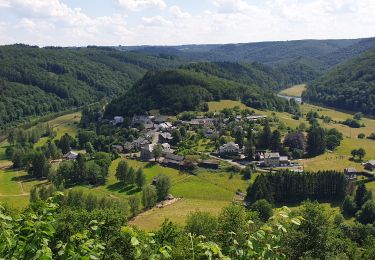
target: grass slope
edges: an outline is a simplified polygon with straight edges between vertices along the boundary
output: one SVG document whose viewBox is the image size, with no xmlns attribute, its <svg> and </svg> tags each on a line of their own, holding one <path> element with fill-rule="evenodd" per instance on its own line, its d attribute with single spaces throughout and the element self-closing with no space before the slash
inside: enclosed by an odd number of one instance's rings
<svg viewBox="0 0 375 260">
<path fill-rule="evenodd" d="M 306 85 L 304 84 L 299 84 L 301 85 L 296 85 L 286 89 L 283 90 L 278 94 L 292 97 L 301 97 L 303 92 L 306 88 Z"/>
</svg>

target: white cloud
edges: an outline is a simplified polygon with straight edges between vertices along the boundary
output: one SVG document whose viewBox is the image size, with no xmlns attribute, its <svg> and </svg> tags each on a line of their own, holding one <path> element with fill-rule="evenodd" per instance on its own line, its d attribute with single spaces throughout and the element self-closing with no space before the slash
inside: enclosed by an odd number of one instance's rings
<svg viewBox="0 0 375 260">
<path fill-rule="evenodd" d="M 251 7 L 247 2 L 246 0 L 214 0 L 213 2 L 215 6 L 217 6 L 219 10 L 219 12 L 228 13 L 233 13 L 240 12 L 251 9 Z"/>
<path fill-rule="evenodd" d="M 11 6 L 10 5 L 10 4 L 9 0 L 0 0 L 0 8 L 3 8 Z"/>
<path fill-rule="evenodd" d="M 149 8 L 156 8 L 163 9 L 167 6 L 164 0 L 117 0 L 117 2 L 120 6 L 133 11 L 138 11 Z"/>
<path fill-rule="evenodd" d="M 179 19 L 190 18 L 191 16 L 189 12 L 183 12 L 180 8 L 179 6 L 171 6 L 169 9 L 171 13 L 172 13 L 174 17 Z"/>
<path fill-rule="evenodd" d="M 140 10 L 128 16 L 120 14 L 125 10 L 115 11 L 111 14 L 95 17 L 89 15 L 79 8 L 72 8 L 60 0 L 0 0 L 0 6 L 5 7 L 0 12 L 5 12 L 15 20 L 6 20 L 0 16 L 0 44 L 19 42 L 42 45 L 77 45 L 160 44 L 211 43 L 244 42 L 252 42 L 270 40 L 284 40 L 308 38 L 353 38 L 374 36 L 375 20 L 375 0 L 267 0 L 263 1 L 245 0 L 205 0 L 212 4 L 206 11 L 200 10 L 187 12 L 176 5 L 167 8 L 165 1 L 159 0 L 112 0 L 130 10 Z M 151 10 L 140 11 L 148 8 L 155 8 Z"/>
<path fill-rule="evenodd" d="M 159 16 L 147 17 L 143 17 L 142 20 L 144 23 L 144 25 L 152 27 L 168 27 L 173 26 L 173 23 L 163 17 L 158 15 Z"/>
<path fill-rule="evenodd" d="M 59 0 L 11 0 L 8 10 L 17 15 L 19 18 L 19 21 L 8 27 L 6 33 L 17 36 L 17 42 L 24 42 L 41 45 L 79 45 L 98 44 L 109 45 L 116 41 L 119 42 L 125 41 L 132 33 L 127 27 L 126 17 L 122 15 L 114 14 L 110 16 L 91 17 L 86 14 L 79 8 L 71 8 Z"/>
</svg>

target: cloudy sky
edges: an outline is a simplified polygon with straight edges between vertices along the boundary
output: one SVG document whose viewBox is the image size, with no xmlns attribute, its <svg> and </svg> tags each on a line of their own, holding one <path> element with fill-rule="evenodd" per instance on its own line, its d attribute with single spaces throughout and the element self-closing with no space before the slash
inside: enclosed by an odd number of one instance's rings
<svg viewBox="0 0 375 260">
<path fill-rule="evenodd" d="M 0 0 L 0 44 L 23 43 L 41 45 L 75 46 L 96 45 L 170 45 L 187 44 L 251 42 L 277 40 L 344 38 L 355 38 L 375 36 L 375 0 Z"/>
</svg>

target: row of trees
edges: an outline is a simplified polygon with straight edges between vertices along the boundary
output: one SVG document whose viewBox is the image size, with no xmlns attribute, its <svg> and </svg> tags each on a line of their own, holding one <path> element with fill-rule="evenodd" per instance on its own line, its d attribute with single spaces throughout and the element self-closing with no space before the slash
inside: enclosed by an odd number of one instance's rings
<svg viewBox="0 0 375 260">
<path fill-rule="evenodd" d="M 257 177 L 253 184 L 249 186 L 246 197 L 246 201 L 252 203 L 260 199 L 265 199 L 270 202 L 284 203 L 289 202 L 299 202 L 308 199 L 331 199 L 335 198 L 340 199 L 346 195 L 347 187 L 348 183 L 343 173 L 332 171 L 325 171 L 313 173 L 296 173 L 288 171 L 280 171 L 276 173 L 262 174 Z"/>
<path fill-rule="evenodd" d="M 139 169 L 135 171 L 133 167 L 129 167 L 128 163 L 125 161 L 120 161 L 117 167 L 115 175 L 116 178 L 123 183 L 124 186 L 130 185 L 134 185 L 135 184 L 138 188 L 142 188 L 146 183 L 146 177 L 142 169 L 143 168 L 137 168 Z"/>
</svg>

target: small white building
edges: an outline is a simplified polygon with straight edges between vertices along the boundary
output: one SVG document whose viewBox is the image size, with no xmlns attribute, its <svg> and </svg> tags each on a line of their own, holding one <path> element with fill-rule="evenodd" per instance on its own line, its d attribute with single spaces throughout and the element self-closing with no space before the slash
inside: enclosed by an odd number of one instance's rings
<svg viewBox="0 0 375 260">
<path fill-rule="evenodd" d="M 219 154 L 238 154 L 240 151 L 239 145 L 234 143 L 235 142 L 230 142 L 228 143 L 223 145 L 219 147 Z"/>
<path fill-rule="evenodd" d="M 63 156 L 64 159 L 67 160 L 73 160 L 77 159 L 78 155 L 78 153 L 71 151 L 70 151 L 64 155 Z"/>
<path fill-rule="evenodd" d="M 163 153 L 170 153 L 171 152 L 171 148 L 169 144 L 167 143 L 163 143 L 162 145 Z"/>
</svg>

